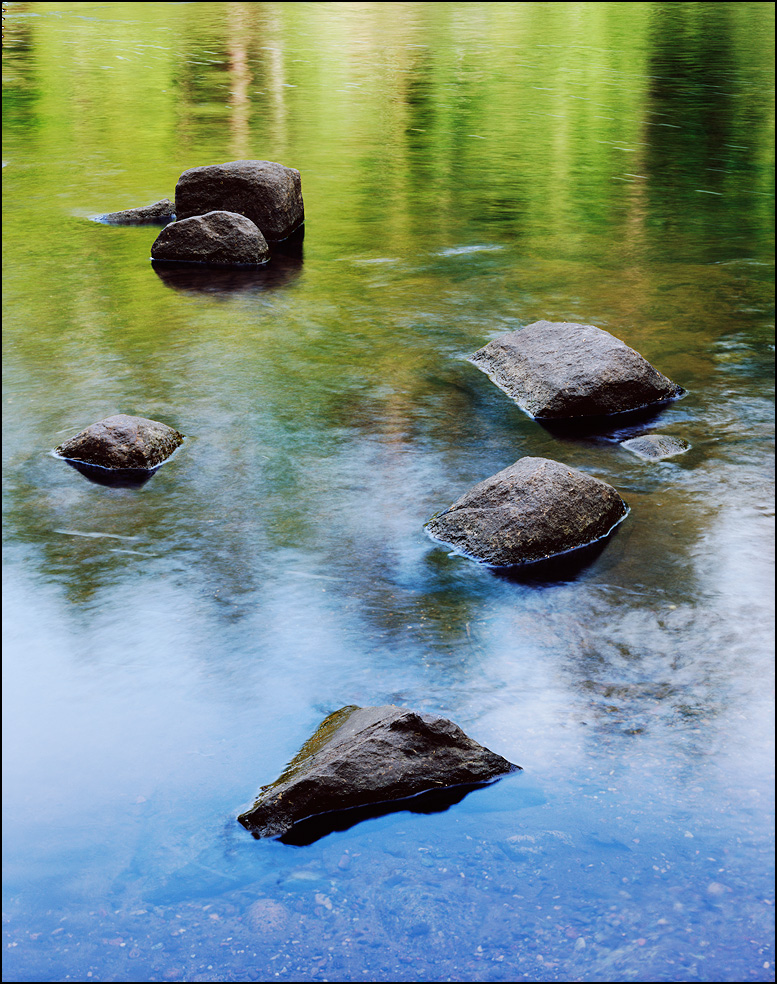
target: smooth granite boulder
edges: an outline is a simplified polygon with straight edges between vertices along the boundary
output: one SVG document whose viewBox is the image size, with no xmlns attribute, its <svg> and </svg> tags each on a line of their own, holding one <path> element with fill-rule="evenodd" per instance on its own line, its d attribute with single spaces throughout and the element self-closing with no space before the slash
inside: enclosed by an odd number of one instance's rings
<svg viewBox="0 0 777 984">
<path fill-rule="evenodd" d="M 520 768 L 472 740 L 457 726 L 445 718 L 414 712 L 392 705 L 363 708 L 351 705 L 343 708 L 327 717 L 275 782 L 262 788 L 252 808 L 238 816 L 238 821 L 258 838 L 282 836 L 301 822 L 320 815 L 383 804 L 450 787 L 482 784 Z"/>
<path fill-rule="evenodd" d="M 192 168 L 184 172 L 179 179 L 175 191 L 176 214 L 179 220 L 214 210 L 224 210 L 245 215 L 259 228 L 267 241 L 274 242 L 286 239 L 304 223 L 304 208 L 301 191 L 301 179 L 299 171 L 274 162 L 246 160 Z"/>
<path fill-rule="evenodd" d="M 96 422 L 54 450 L 57 455 L 70 460 L 108 469 L 133 470 L 147 470 L 155 468 L 171 455 L 184 439 L 183 435 L 167 425 L 150 419 L 122 414 L 117 414 Z"/>
<path fill-rule="evenodd" d="M 165 225 L 175 220 L 175 204 L 168 199 L 164 199 L 150 205 L 133 208 L 105 214 L 97 217 L 97 221 L 114 225 L 139 225 L 150 224 Z"/>
<path fill-rule="evenodd" d="M 681 454 L 691 449 L 691 445 L 685 440 L 666 435 L 654 434 L 647 434 L 620 442 L 622 447 L 641 458 L 654 461 L 661 460 Z"/>
<path fill-rule="evenodd" d="M 510 567 L 538 562 L 589 545 L 607 536 L 627 515 L 628 507 L 614 488 L 599 480 L 551 459 L 524 457 L 512 465 L 476 485 L 445 510 L 435 515 L 424 527 L 432 538 L 453 546 L 457 551 L 494 567 Z"/>
<path fill-rule="evenodd" d="M 683 392 L 682 388 L 660 373 L 637 352 L 609 333 L 594 326 L 567 322 L 538 321 L 522 329 L 499 336 L 471 356 L 470 361 L 483 371 L 527 413 L 534 418 L 559 419 L 602 416 L 641 409 L 679 397 Z"/>
<path fill-rule="evenodd" d="M 212 211 L 204 214 L 182 219 L 168 225 L 161 231 L 151 248 L 151 258 L 156 261 L 204 263 L 223 266 L 244 265 L 259 265 L 267 262 L 270 256 L 269 249 L 263 235 L 254 223 L 242 214 L 226 211 Z"/>
</svg>

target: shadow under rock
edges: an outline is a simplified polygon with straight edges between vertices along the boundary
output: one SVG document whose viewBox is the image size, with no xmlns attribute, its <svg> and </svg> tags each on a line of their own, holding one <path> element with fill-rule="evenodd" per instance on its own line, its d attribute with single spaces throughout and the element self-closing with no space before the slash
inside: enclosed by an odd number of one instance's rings
<svg viewBox="0 0 777 984">
<path fill-rule="evenodd" d="M 122 488 L 140 488 L 155 474 L 158 468 L 148 469 L 111 469 L 70 459 L 63 459 L 71 467 L 78 471 L 93 483 L 109 487 Z"/>
<path fill-rule="evenodd" d="M 655 420 L 673 403 L 680 397 L 638 409 L 600 416 L 561 418 L 534 418 L 534 420 L 556 439 L 572 441 L 583 440 L 597 444 L 606 444 L 619 443 L 626 436 L 632 436 L 642 430 L 646 424 Z"/>
<path fill-rule="evenodd" d="M 194 294 L 205 294 L 225 297 L 246 293 L 277 289 L 288 285 L 298 278 L 302 270 L 304 227 L 286 240 L 271 245 L 271 259 L 263 265 L 251 266 L 226 266 L 189 262 L 191 263 L 151 260 L 151 266 L 164 285 L 183 293 Z"/>
<path fill-rule="evenodd" d="M 491 568 L 492 572 L 495 576 L 510 582 L 539 586 L 574 581 L 602 554 L 609 542 L 615 535 L 621 523 L 617 527 L 601 539 L 570 551 L 536 562 L 508 567 Z"/>
<path fill-rule="evenodd" d="M 346 830 L 365 820 L 376 818 L 404 811 L 421 814 L 431 814 L 445 811 L 462 800 L 472 791 L 498 782 L 498 778 L 488 782 L 467 784 L 427 791 L 414 796 L 394 801 L 321 814 L 298 822 L 289 831 L 278 838 L 280 842 L 296 846 L 308 845 L 332 833 Z"/>
</svg>

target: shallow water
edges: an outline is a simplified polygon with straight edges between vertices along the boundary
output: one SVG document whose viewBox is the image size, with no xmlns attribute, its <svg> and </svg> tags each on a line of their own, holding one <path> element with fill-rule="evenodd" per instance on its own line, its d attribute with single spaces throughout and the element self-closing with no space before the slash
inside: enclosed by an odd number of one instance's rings
<svg viewBox="0 0 777 984">
<path fill-rule="evenodd" d="M 409 980 L 764 981 L 773 979 L 773 6 L 764 4 L 242 4 L 9 3 L 4 26 L 4 787 L 4 980 Z M 439 813 L 390 813 L 301 846 L 254 840 L 235 820 L 261 784 L 272 781 L 329 712 L 347 704 L 395 703 L 444 715 L 523 769 Z M 422 524 L 472 485 L 526 454 L 556 458 L 615 485 L 632 512 L 588 565 L 542 580 L 497 575 L 426 538 Z M 529 419 L 466 359 L 492 337 L 542 318 L 591 322 L 621 337 L 689 392 L 651 421 L 594 435 L 556 433 Z M 107 228 L 88 217 L 168 197 L 186 167 L 254 156 L 300 168 L 306 209 L 305 243 L 258 274 L 153 270 L 148 260 L 155 227 Z M 97 485 L 48 452 L 90 422 L 119 411 L 163 420 L 188 436 L 180 450 L 140 489 Z M 618 445 L 644 431 L 685 439 L 692 448 L 677 458 L 646 462 Z"/>
</svg>

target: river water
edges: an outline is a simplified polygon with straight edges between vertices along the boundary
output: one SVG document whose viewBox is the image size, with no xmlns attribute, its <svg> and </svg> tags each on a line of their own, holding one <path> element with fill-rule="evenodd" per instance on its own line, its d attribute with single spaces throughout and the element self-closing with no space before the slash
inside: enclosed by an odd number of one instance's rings
<svg viewBox="0 0 777 984">
<path fill-rule="evenodd" d="M 4 981 L 773 981 L 773 804 L 773 7 L 771 3 L 6 3 L 3 48 Z M 281 770 L 326 715 L 344 705 L 388 703 L 448 716 L 483 744 L 524 768 L 439 813 L 393 812 L 301 846 L 251 838 L 235 818 Z M 426 538 L 422 524 L 468 488 L 526 454 L 555 458 L 615 485 L 632 512 L 597 557 L 541 579 L 503 577 Z M 540 319 L 588 322 L 615 333 L 688 391 L 651 422 L 588 436 L 553 433 L 530 419 L 465 359 L 494 336 Z M 157 229 L 107 227 L 91 217 L 172 196 L 179 173 L 192 166 L 246 158 L 274 160 L 300 169 L 306 213 L 305 242 L 258 274 L 156 273 L 148 260 Z M 164 420 L 188 438 L 173 458 L 139 489 L 93 484 L 49 451 L 88 424 L 117 411 Z M 656 464 L 618 446 L 642 430 L 687 439 L 691 451 Z"/>
</svg>

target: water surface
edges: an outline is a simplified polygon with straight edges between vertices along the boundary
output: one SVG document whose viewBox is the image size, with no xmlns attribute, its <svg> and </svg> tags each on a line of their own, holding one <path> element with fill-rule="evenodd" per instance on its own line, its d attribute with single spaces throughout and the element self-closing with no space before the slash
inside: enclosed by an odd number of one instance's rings
<svg viewBox="0 0 777 984">
<path fill-rule="evenodd" d="M 773 979 L 773 6 L 744 3 L 418 3 L 8 3 L 4 31 L 4 796 L 4 980 L 764 981 Z M 329 714 L 343 705 L 386 703 L 445 715 L 524 770 L 433 814 L 391 813 L 302 846 L 254 840 L 234 819 Z M 422 524 L 472 485 L 526 454 L 553 457 L 615 485 L 631 515 L 588 566 L 542 581 L 499 576 L 426 538 Z M 623 339 L 689 392 L 650 422 L 586 436 L 551 432 L 528 418 L 466 359 L 494 336 L 540 319 L 592 322 Z M 89 217 L 170 197 L 184 168 L 245 158 L 275 160 L 301 170 L 306 212 L 305 242 L 257 275 L 154 270 L 148 260 L 157 229 L 104 227 Z M 48 452 L 87 424 L 119 411 L 160 419 L 188 436 L 176 455 L 139 489 L 96 485 Z M 693 446 L 679 458 L 646 463 L 618 445 L 643 431 L 679 437 Z"/>
</svg>

